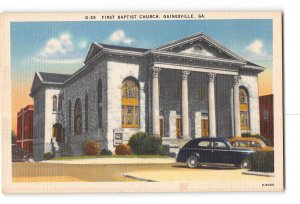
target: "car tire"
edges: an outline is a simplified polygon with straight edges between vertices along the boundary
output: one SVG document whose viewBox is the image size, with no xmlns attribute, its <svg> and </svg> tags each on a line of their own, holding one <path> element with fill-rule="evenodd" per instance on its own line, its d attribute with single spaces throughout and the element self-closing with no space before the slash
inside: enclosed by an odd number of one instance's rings
<svg viewBox="0 0 300 204">
<path fill-rule="evenodd" d="M 193 155 L 189 156 L 186 162 L 187 166 L 187 167 L 192 168 L 197 168 L 198 166 L 198 157 L 196 155 Z"/>
<path fill-rule="evenodd" d="M 242 169 L 251 169 L 251 161 L 249 159 L 245 159 L 241 162 L 240 167 Z"/>
</svg>

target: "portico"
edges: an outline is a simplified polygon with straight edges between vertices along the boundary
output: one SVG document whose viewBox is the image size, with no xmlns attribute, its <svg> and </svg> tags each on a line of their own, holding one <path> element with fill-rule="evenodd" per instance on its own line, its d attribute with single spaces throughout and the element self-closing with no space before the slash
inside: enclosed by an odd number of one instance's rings
<svg viewBox="0 0 300 204">
<path fill-rule="evenodd" d="M 228 71 L 228 73 L 223 70 L 221 71 L 207 72 L 212 70 L 195 69 L 194 67 L 186 67 L 182 70 L 174 69 L 174 66 L 169 67 L 163 66 L 156 66 L 151 68 L 152 70 L 152 100 L 153 98 L 152 109 L 153 135 L 160 135 L 160 122 L 159 97 L 159 80 L 159 76 L 162 70 L 166 69 L 170 69 L 176 71 L 181 71 L 181 111 L 182 139 L 191 139 L 190 129 L 189 98 L 189 89 L 188 85 L 189 75 L 196 73 L 208 73 L 208 103 L 209 133 L 209 137 L 217 137 L 216 105 L 215 100 L 215 95 L 217 94 L 215 91 L 215 80 L 218 75 L 227 75 L 231 77 L 234 82 L 232 86 L 234 90 L 233 100 L 234 114 L 233 118 L 234 122 L 234 136 L 239 136 L 241 133 L 240 129 L 239 92 L 239 81 L 241 78 L 237 72 Z M 169 82 L 172 83 L 172 81 Z"/>
</svg>

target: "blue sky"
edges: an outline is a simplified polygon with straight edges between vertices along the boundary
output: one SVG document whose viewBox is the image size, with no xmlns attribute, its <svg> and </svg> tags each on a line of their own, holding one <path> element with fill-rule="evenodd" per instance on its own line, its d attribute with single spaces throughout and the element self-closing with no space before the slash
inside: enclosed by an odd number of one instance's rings
<svg viewBox="0 0 300 204">
<path fill-rule="evenodd" d="M 13 108 L 12 115 L 13 127 L 16 128 L 16 117 L 17 113 L 20 109 L 33 102 L 29 94 L 35 71 L 62 73 L 72 73 L 82 67 L 84 59 L 88 51 L 89 45 L 93 42 L 98 42 L 119 45 L 147 48 L 154 48 L 174 40 L 201 32 L 206 33 L 233 51 L 252 61 L 268 68 L 259 78 L 259 89 L 260 95 L 263 95 L 272 93 L 272 82 L 271 78 L 272 68 L 272 20 L 195 20 L 191 21 L 179 20 L 175 21 L 117 21 L 73 22 L 15 22 L 11 23 L 11 49 L 12 95 Z"/>
<path fill-rule="evenodd" d="M 31 75 L 31 80 L 35 71 L 55 72 L 64 73 L 72 73 L 82 66 L 82 63 L 87 53 L 90 43 L 95 42 L 146 48 L 153 48 L 165 43 L 196 33 L 203 32 L 209 35 L 233 51 L 252 61 L 272 69 L 272 20 L 215 20 L 175 21 L 109 21 L 79 22 L 21 22 L 11 23 L 11 62 L 13 74 L 13 79 L 19 78 L 28 79 Z"/>
</svg>

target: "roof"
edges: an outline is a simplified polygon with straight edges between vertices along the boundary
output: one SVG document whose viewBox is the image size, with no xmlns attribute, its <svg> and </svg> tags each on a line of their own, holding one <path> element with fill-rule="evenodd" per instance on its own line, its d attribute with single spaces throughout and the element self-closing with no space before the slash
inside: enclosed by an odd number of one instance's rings
<svg viewBox="0 0 300 204">
<path fill-rule="evenodd" d="M 254 137 L 234 137 L 229 140 L 231 141 L 252 141 L 261 142 L 262 140 L 258 138 Z"/>
<path fill-rule="evenodd" d="M 40 79 L 44 82 L 61 83 L 62 83 L 68 79 L 71 75 L 67 74 L 50 73 L 43 72 L 39 72 L 40 75 L 42 79 Z"/>
<path fill-rule="evenodd" d="M 104 48 L 113 49 L 124 50 L 128 51 L 141 52 L 145 52 L 149 50 L 150 49 L 141 48 L 131 47 L 121 46 L 106 44 L 99 43 L 99 45 L 100 45 Z"/>
</svg>

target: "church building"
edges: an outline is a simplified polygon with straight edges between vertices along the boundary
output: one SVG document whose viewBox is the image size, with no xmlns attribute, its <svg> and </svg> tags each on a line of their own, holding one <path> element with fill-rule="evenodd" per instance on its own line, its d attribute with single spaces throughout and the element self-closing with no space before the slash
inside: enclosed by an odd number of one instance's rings
<svg viewBox="0 0 300 204">
<path fill-rule="evenodd" d="M 246 131 L 255 134 L 260 133 L 260 125 L 258 83 L 258 75 L 264 68 L 249 61 L 228 49 L 204 33 L 199 33 L 163 45 L 152 49 L 146 49 L 120 46 L 97 43 L 92 43 L 87 54 L 83 67 L 71 75 L 65 74 L 36 72 L 34 77 L 30 95 L 34 99 L 33 148 L 34 160 L 42 160 L 44 153 L 51 152 L 54 146 L 61 156 L 83 155 L 82 143 L 87 140 L 94 140 L 100 143 L 102 148 L 107 148 L 113 152 L 117 144 L 127 143 L 132 134 L 143 131 L 153 136 L 162 136 L 163 144 L 170 147 L 193 138 L 204 137 L 225 137 L 229 138 L 239 136 Z"/>
</svg>

